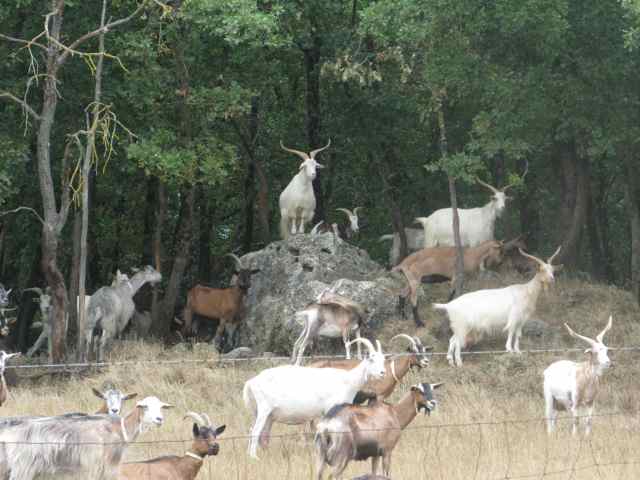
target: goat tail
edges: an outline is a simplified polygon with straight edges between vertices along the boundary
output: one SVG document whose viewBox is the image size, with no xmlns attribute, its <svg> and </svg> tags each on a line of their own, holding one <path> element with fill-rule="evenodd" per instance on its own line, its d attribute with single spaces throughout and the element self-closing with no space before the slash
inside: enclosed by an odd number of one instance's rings
<svg viewBox="0 0 640 480">
<path fill-rule="evenodd" d="M 256 411 L 255 397 L 252 390 L 250 380 L 245 383 L 243 389 L 243 401 L 247 409 L 248 409 L 254 412 Z"/>
</svg>

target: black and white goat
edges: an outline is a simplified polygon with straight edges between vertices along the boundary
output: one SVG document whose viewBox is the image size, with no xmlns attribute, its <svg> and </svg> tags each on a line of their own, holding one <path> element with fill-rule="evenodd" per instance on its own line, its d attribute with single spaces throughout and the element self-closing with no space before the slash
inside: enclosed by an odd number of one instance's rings
<svg viewBox="0 0 640 480">
<path fill-rule="evenodd" d="M 360 229 L 358 211 L 364 207 L 357 207 L 352 211 L 345 208 L 338 208 L 335 210 L 344 212 L 346 214 L 348 223 L 332 223 L 330 225 L 323 221 L 320 222 L 313 227 L 310 233 L 312 235 L 323 233 L 333 232 L 337 236 L 344 240 L 349 240 L 359 233 Z"/>
</svg>

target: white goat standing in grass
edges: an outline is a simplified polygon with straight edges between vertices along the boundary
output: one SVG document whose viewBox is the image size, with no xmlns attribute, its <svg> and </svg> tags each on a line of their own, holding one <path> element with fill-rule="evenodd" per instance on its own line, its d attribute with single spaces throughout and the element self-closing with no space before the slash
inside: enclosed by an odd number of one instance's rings
<svg viewBox="0 0 640 480">
<path fill-rule="evenodd" d="M 491 199 L 485 206 L 468 209 L 458 208 L 460 239 L 462 247 L 473 247 L 483 242 L 494 239 L 495 224 L 496 220 L 502 213 L 506 205 L 506 201 L 511 198 L 504 193 L 515 184 L 510 184 L 500 190 L 478 179 L 479 184 L 489 189 L 493 194 Z M 447 246 L 455 246 L 453 231 L 453 212 L 450 207 L 437 210 L 427 217 L 419 217 L 414 220 L 423 225 L 424 233 L 424 247 Z M 522 181 L 528 172 L 528 165 L 521 178 Z"/>
<path fill-rule="evenodd" d="M 578 362 L 567 360 L 556 361 L 545 369 L 543 386 L 545 402 L 545 417 L 547 421 L 547 429 L 550 434 L 555 430 L 556 419 L 558 410 L 564 410 L 571 411 L 573 418 L 572 434 L 577 434 L 579 408 L 586 408 L 587 412 L 585 420 L 585 435 L 589 434 L 591 430 L 592 418 L 601 375 L 611 364 L 608 354 L 608 348 L 603 343 L 603 338 L 612 325 L 612 317 L 610 316 L 606 327 L 597 335 L 596 340 L 577 334 L 565 323 L 566 328 L 571 336 L 585 341 L 590 347 L 585 352 L 589 357 L 586 361 Z"/>
<path fill-rule="evenodd" d="M 550 283 L 554 282 L 554 271 L 562 268 L 551 264 L 553 260 L 560 250 L 559 246 L 547 262 L 520 250 L 521 254 L 536 261 L 539 269 L 533 279 L 526 283 L 511 285 L 505 288 L 480 290 L 463 295 L 446 304 L 433 303 L 433 307 L 437 310 L 445 310 L 449 315 L 450 324 L 453 334 L 449 343 L 447 358 L 451 365 L 462 366 L 461 349 L 465 347 L 471 337 L 479 339 L 483 334 L 500 329 L 508 331 L 508 336 L 505 348 L 509 352 L 520 353 L 519 342 L 523 326 L 534 315 L 539 294 L 543 288 L 547 289 Z"/>
<path fill-rule="evenodd" d="M 377 341 L 378 351 L 367 339 L 357 338 L 350 343 L 361 342 L 367 346 L 370 355 L 355 368 L 349 371 L 331 368 L 317 368 L 287 365 L 266 369 L 245 383 L 243 391 L 243 399 L 246 406 L 257 416 L 251 432 L 249 451 L 250 457 L 257 458 L 258 441 L 263 448 L 267 446 L 270 432 L 273 422 L 283 423 L 293 425 L 302 424 L 319 417 L 324 414 L 334 405 L 352 402 L 356 394 L 370 377 L 381 378 L 385 372 L 385 363 L 381 345 Z"/>
<path fill-rule="evenodd" d="M 314 215 L 316 205 L 316 201 L 312 183 L 316 176 L 316 169 L 325 167 L 315 161 L 315 155 L 330 146 L 331 142 L 329 139 L 328 144 L 324 147 L 312 151 L 308 154 L 304 152 L 287 148 L 281 142 L 280 145 L 284 150 L 295 154 L 301 157 L 303 161 L 299 167 L 299 171 L 293 178 L 280 195 L 279 200 L 279 204 L 281 216 L 280 225 L 280 234 L 283 239 L 288 238 L 290 234 L 304 233 L 304 226 L 311 221 Z"/>
</svg>

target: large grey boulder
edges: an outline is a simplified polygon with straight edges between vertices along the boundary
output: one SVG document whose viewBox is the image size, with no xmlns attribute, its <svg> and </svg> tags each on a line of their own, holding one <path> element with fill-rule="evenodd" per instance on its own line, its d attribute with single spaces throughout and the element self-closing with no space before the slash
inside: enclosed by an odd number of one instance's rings
<svg viewBox="0 0 640 480">
<path fill-rule="evenodd" d="M 270 351 L 284 355 L 290 354 L 292 345 L 301 330 L 300 326 L 292 321 L 294 313 L 314 301 L 326 288 L 332 288 L 335 293 L 343 295 L 363 304 L 369 312 L 369 328 L 379 328 L 395 311 L 397 300 L 394 290 L 395 284 L 402 285 L 369 257 L 368 253 L 335 237 L 332 233 L 316 235 L 299 234 L 282 241 L 273 242 L 262 250 L 249 253 L 242 257 L 243 264 L 260 271 L 252 276 L 252 284 L 245 301 L 246 313 L 240 335 L 240 344 L 258 351 Z M 322 345 L 331 344 L 325 340 Z M 335 342 L 336 348 L 342 342 Z"/>
</svg>

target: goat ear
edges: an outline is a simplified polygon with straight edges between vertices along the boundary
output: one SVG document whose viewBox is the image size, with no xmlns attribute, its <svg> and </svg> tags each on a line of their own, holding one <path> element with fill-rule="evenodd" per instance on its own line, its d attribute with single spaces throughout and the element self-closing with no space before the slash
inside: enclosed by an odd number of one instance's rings
<svg viewBox="0 0 640 480">
<path fill-rule="evenodd" d="M 193 425 L 193 436 L 198 438 L 200 430 L 198 425 L 199 424 L 195 423 Z"/>
<path fill-rule="evenodd" d="M 443 384 L 444 386 L 444 382 L 440 382 L 440 383 L 431 384 L 431 387 L 432 389 L 436 389 L 442 386 Z"/>
<path fill-rule="evenodd" d="M 422 392 L 419 388 L 415 386 L 411 386 L 410 390 L 413 392 L 418 392 L 422 393 Z"/>
<path fill-rule="evenodd" d="M 137 396 L 139 394 L 135 393 L 132 393 L 125 395 L 122 400 L 124 401 L 129 400 Z"/>
<path fill-rule="evenodd" d="M 225 431 L 226 427 L 226 425 L 223 425 L 219 427 L 215 430 L 215 435 L 217 436 L 221 434 Z"/>
<path fill-rule="evenodd" d="M 94 388 L 91 389 L 95 396 L 96 396 L 101 399 L 104 399 L 104 397 L 103 393 Z"/>
</svg>

